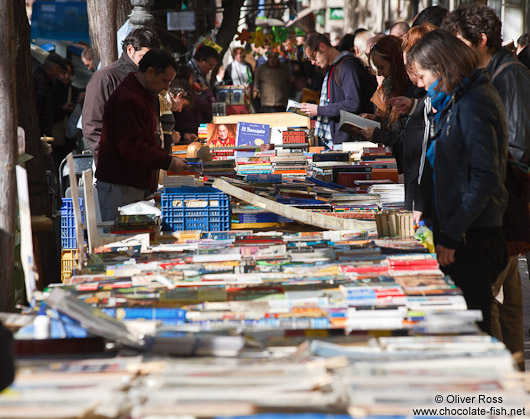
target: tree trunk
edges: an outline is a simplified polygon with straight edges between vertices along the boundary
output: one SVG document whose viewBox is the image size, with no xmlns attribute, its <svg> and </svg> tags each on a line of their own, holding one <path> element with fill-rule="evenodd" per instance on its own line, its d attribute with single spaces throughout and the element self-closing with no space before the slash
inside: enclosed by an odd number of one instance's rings
<svg viewBox="0 0 530 419">
<path fill-rule="evenodd" d="M 221 58 L 218 64 L 211 74 L 216 75 L 222 63 L 222 60 L 237 31 L 239 22 L 241 8 L 246 0 L 223 0 L 222 4 L 223 8 L 223 17 L 216 39 L 216 43 L 223 48 L 219 58 Z M 212 91 L 215 84 L 216 78 L 212 75 L 211 85 Z"/>
<path fill-rule="evenodd" d="M 102 67 L 109 65 L 118 59 L 117 42 L 116 13 L 116 0 L 87 0 L 87 8 L 89 20 L 89 28 L 91 43 L 94 54 L 94 63 L 96 67 L 101 61 Z"/>
<path fill-rule="evenodd" d="M 0 190 L 0 311 L 8 312 L 13 310 L 13 274 L 15 243 L 15 210 L 16 200 L 15 173 L 17 150 L 17 126 L 15 80 L 14 30 L 13 9 L 12 0 L 0 0 L 0 45 L 3 45 L 3 57 L 0 64 Z"/>
<path fill-rule="evenodd" d="M 26 152 L 34 157 L 24 164 L 28 174 L 31 215 L 45 215 L 52 220 L 52 208 L 46 174 L 46 159 L 50 157 L 45 155 L 40 139 L 34 92 L 34 85 L 31 70 L 30 47 L 30 30 L 26 12 L 24 0 L 12 0 L 14 13 L 15 27 L 16 98 L 24 98 L 16 102 L 17 107 L 18 125 L 25 129 L 26 139 Z M 40 253 L 34 257 L 40 257 L 42 264 L 43 285 L 60 281 L 60 257 L 54 232 L 48 232 L 38 233 Z"/>
<path fill-rule="evenodd" d="M 119 29 L 125 22 L 128 18 L 131 13 L 132 9 L 131 5 L 130 0 L 115 0 L 117 1 L 116 8 L 116 28 Z M 119 50 L 118 53 L 119 55 Z"/>
</svg>

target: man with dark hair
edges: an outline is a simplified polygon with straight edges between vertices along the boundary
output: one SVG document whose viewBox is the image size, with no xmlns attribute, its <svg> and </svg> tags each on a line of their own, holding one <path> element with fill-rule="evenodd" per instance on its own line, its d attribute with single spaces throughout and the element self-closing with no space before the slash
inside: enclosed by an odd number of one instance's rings
<svg viewBox="0 0 530 419">
<path fill-rule="evenodd" d="M 526 94 L 530 83 L 530 71 L 516 60 L 510 50 L 502 47 L 501 22 L 493 10 L 487 6 L 476 3 L 469 6 L 457 8 L 447 16 L 443 23 L 442 28 L 451 32 L 472 48 L 478 58 L 480 68 L 487 69 L 492 78 L 491 82 L 498 91 L 506 111 L 508 127 L 508 139 L 509 151 L 514 160 L 530 165 L 530 95 Z M 502 339 L 512 352 L 524 351 L 521 283 L 518 268 L 518 256 L 512 256 L 507 267 L 494 283 L 494 296 L 503 286 L 504 294 L 504 303 L 497 305 L 501 315 L 492 316 L 494 321 L 492 328 L 495 337 Z M 497 311 L 495 306 L 491 312 Z"/>
<path fill-rule="evenodd" d="M 449 13 L 449 10 L 444 7 L 440 6 L 429 6 L 421 11 L 416 17 L 413 22 L 412 26 L 420 26 L 424 23 L 429 23 L 439 28 L 441 26 L 444 19 Z"/>
<path fill-rule="evenodd" d="M 150 49 L 159 48 L 159 40 L 156 34 L 149 29 L 140 28 L 132 31 L 122 43 L 122 55 L 116 62 L 96 72 L 92 77 L 86 88 L 86 94 L 82 114 L 82 119 L 83 135 L 94 156 L 94 161 L 97 168 L 98 160 L 99 144 L 102 130 L 104 109 L 105 104 L 121 82 L 129 73 L 138 71 L 138 64 L 143 57 Z"/>
<path fill-rule="evenodd" d="M 55 121 L 55 111 L 52 91 L 54 83 L 68 70 L 66 61 L 56 53 L 50 53 L 42 64 L 34 70 L 33 75 L 35 94 L 36 107 L 39 123 L 40 136 L 53 136 L 53 124 Z"/>
<path fill-rule="evenodd" d="M 405 22 L 398 22 L 391 26 L 390 31 L 390 35 L 392 35 L 401 38 L 407 33 L 410 28 L 409 24 Z"/>
<path fill-rule="evenodd" d="M 479 67 L 488 70 L 492 78 L 492 83 L 498 90 L 505 107 L 508 120 L 509 136 L 509 150 L 514 159 L 525 164 L 530 164 L 530 97 L 526 92 L 530 83 L 530 71 L 518 62 L 509 50 L 502 47 L 501 22 L 493 10 L 485 5 L 475 3 L 468 6 L 462 6 L 456 9 L 448 15 L 443 24 L 443 28 L 454 34 L 472 48 L 479 60 Z"/>
<path fill-rule="evenodd" d="M 139 63 L 139 72 L 129 74 L 112 94 L 105 107 L 100 145 L 98 166 L 96 172 L 98 196 L 103 221 L 112 221 L 119 213 L 117 208 L 143 199 L 148 192 L 157 188 L 157 170 L 180 171 L 187 167 L 185 161 L 176 157 L 172 157 L 159 146 L 155 112 L 155 101 L 160 91 L 168 89 L 178 70 L 178 66 L 172 56 L 167 51 L 149 50 Z"/>
<path fill-rule="evenodd" d="M 309 35 L 303 50 L 311 63 L 322 69 L 326 70 L 326 75 L 322 84 L 320 100 L 320 105 L 302 103 L 300 110 L 311 116 L 318 116 L 314 134 L 325 147 L 332 148 L 334 144 L 342 144 L 350 139 L 349 134 L 338 130 L 341 109 L 353 113 L 373 113 L 373 107 L 370 100 L 377 86 L 375 79 L 361 61 L 350 52 L 346 51 L 340 52 L 331 46 L 329 39 L 325 35 L 315 32 Z"/>
<path fill-rule="evenodd" d="M 217 65 L 220 60 L 220 57 L 217 51 L 212 47 L 201 45 L 196 50 L 193 57 L 188 64 L 194 71 L 194 78 L 196 82 L 200 84 L 202 90 L 198 93 L 201 98 L 209 98 L 213 103 L 214 99 L 214 96 L 208 86 L 207 76 Z"/>
<path fill-rule="evenodd" d="M 517 41 L 517 57 L 521 63 L 523 63 L 526 67 L 530 68 L 530 33 L 527 33 L 520 36 Z"/>
</svg>

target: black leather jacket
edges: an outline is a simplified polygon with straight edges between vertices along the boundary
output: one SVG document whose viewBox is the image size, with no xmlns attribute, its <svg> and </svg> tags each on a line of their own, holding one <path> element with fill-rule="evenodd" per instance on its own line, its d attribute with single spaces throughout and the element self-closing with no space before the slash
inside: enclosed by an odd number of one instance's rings
<svg viewBox="0 0 530 419">
<path fill-rule="evenodd" d="M 497 89 L 505 107 L 508 126 L 508 141 L 510 153 L 515 160 L 526 164 L 530 164 L 530 70 L 522 65 L 510 65 L 502 70 L 491 82 Z M 517 61 L 513 54 L 507 48 L 500 48 L 495 53 L 486 67 L 492 77 L 500 66 L 509 61 Z"/>
<path fill-rule="evenodd" d="M 507 200 L 507 192 L 504 186 L 508 151 L 506 118 L 502 102 L 496 89 L 489 83 L 490 75 L 484 70 L 476 70 L 469 79 L 455 90 L 448 105 L 441 112 L 440 118 L 434 127 L 435 153 L 434 162 L 435 208 L 441 231 L 438 243 L 446 247 L 455 248 L 465 240 L 465 234 L 470 228 L 485 227 L 501 227 Z"/>
</svg>

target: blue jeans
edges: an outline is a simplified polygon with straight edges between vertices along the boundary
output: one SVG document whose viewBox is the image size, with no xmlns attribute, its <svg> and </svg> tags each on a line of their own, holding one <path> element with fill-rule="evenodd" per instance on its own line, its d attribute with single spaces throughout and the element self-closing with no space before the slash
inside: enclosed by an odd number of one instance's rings
<svg viewBox="0 0 530 419">
<path fill-rule="evenodd" d="M 98 192 L 98 197 L 101 213 L 102 222 L 109 221 L 114 221 L 119 214 L 118 208 L 129 204 L 143 200 L 146 195 L 146 190 L 137 188 L 131 186 L 116 184 L 112 184 L 98 180 L 96 184 L 96 188 Z"/>
</svg>

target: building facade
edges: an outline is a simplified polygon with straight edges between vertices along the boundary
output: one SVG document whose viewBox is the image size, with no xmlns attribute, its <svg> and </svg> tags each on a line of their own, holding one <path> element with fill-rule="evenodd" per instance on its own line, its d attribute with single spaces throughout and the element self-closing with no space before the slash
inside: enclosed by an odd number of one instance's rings
<svg viewBox="0 0 530 419">
<path fill-rule="evenodd" d="M 362 27 L 378 32 L 385 32 L 394 23 L 400 21 L 412 22 L 417 12 L 428 6 L 435 5 L 440 5 L 452 10 L 462 4 L 468 4 L 474 2 L 469 0 L 322 0 L 310 0 L 301 2 L 312 8 L 316 18 L 316 30 L 322 32 L 328 32 L 333 40 Z M 505 40 L 512 39 L 516 40 L 522 34 L 530 30 L 530 0 L 483 0 L 482 2 L 493 8 L 501 19 L 503 23 L 503 36 Z"/>
</svg>

